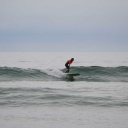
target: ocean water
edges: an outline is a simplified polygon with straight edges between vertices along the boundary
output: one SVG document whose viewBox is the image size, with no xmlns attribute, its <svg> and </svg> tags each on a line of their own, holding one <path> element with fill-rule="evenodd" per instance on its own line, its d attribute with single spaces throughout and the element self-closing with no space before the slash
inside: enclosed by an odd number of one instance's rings
<svg viewBox="0 0 128 128">
<path fill-rule="evenodd" d="M 128 124 L 127 119 L 128 121 L 128 53 L 82 53 L 72 53 L 74 52 L 65 53 L 61 52 L 57 53 L 50 53 L 45 52 L 39 53 L 13 53 L 1 52 L 0 55 L 0 128 L 57 128 L 100 128 L 127 128 Z M 75 59 L 71 66 L 70 73 L 78 73 L 81 75 L 77 76 L 71 77 L 64 73 L 66 71 L 65 66 L 65 62 L 72 57 Z"/>
</svg>

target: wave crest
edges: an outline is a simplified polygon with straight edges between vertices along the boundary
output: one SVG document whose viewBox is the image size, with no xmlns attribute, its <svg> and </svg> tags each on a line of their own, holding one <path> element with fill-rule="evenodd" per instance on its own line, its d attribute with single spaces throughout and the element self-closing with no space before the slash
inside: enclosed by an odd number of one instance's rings
<svg viewBox="0 0 128 128">
<path fill-rule="evenodd" d="M 14 67 L 0 67 L 0 81 L 19 81 L 23 80 L 30 81 L 80 81 L 97 82 L 128 82 L 128 68 L 127 66 L 113 67 L 109 67 L 91 66 L 86 67 L 82 66 L 77 66 L 79 67 L 71 67 L 70 73 L 78 73 L 81 75 L 73 78 L 66 76 L 66 74 L 64 73 L 66 69 L 58 70 L 60 69 L 48 69 L 44 70 L 36 69 L 25 69 Z"/>
</svg>

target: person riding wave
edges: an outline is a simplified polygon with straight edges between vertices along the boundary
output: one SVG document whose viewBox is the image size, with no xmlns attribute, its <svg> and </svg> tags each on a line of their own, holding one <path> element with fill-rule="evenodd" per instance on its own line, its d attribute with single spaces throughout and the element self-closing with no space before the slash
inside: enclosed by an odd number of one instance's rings
<svg viewBox="0 0 128 128">
<path fill-rule="evenodd" d="M 70 63 L 71 65 L 74 60 L 74 58 L 71 58 L 71 60 L 68 60 L 65 65 L 68 70 L 64 73 L 68 73 L 70 69 Z"/>
</svg>

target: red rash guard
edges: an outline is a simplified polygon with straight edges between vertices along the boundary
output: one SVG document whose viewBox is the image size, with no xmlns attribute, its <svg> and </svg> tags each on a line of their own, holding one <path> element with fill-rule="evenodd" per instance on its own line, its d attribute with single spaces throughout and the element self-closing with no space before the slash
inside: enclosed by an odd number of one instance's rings
<svg viewBox="0 0 128 128">
<path fill-rule="evenodd" d="M 68 60 L 67 63 L 70 64 L 74 61 L 71 60 Z"/>
</svg>

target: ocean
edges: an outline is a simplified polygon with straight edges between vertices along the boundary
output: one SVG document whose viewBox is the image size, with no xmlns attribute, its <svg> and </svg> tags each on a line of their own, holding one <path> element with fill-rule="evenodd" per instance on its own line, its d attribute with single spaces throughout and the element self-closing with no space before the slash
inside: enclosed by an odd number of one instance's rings
<svg viewBox="0 0 128 128">
<path fill-rule="evenodd" d="M 0 128 L 66 128 L 64 127 L 71 128 L 127 128 L 128 124 L 127 119 L 128 121 L 128 53 L 119 52 L 121 53 L 91 52 L 34 52 L 1 52 L 0 55 Z M 71 65 L 70 73 L 78 73 L 81 75 L 72 77 L 63 72 L 66 72 L 65 64 L 67 60 L 72 59 L 70 58 L 74 58 L 74 61 Z"/>
</svg>

